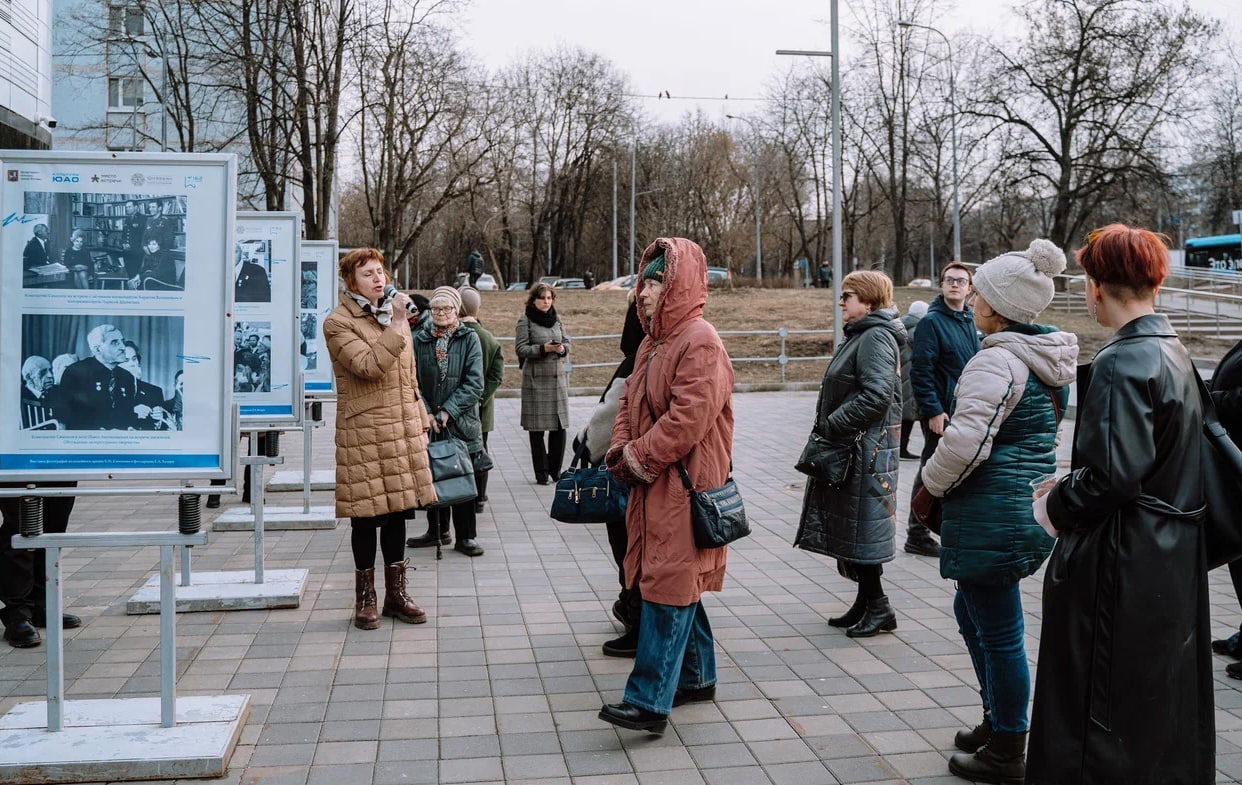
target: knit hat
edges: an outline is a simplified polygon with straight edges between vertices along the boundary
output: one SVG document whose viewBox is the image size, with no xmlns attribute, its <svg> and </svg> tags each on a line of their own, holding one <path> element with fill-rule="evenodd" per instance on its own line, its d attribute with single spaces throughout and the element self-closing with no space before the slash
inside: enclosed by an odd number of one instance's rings
<svg viewBox="0 0 1242 785">
<path fill-rule="evenodd" d="M 453 306 L 455 312 L 460 313 L 462 305 L 462 299 L 457 289 L 449 286 L 440 286 L 434 290 L 430 300 L 433 304 L 437 301 L 446 301 Z"/>
<path fill-rule="evenodd" d="M 664 282 L 665 270 L 665 259 L 663 253 L 653 259 L 644 269 L 642 276 L 642 280 L 653 279 L 662 283 Z"/>
<path fill-rule="evenodd" d="M 925 315 L 929 308 L 928 303 L 922 300 L 915 300 L 909 305 L 907 313 L 920 318 Z"/>
<path fill-rule="evenodd" d="M 1046 239 L 1034 239 L 1026 251 L 1011 251 L 989 260 L 974 271 L 973 286 L 993 309 L 1008 320 L 1018 323 L 1030 323 L 1050 304 L 1054 296 L 1053 277 L 1066 268 L 1066 258 L 1062 250 Z"/>
<path fill-rule="evenodd" d="M 481 302 L 481 297 L 479 291 L 472 287 L 467 286 L 462 288 L 458 291 L 462 302 L 462 311 L 465 316 L 477 318 Z"/>
</svg>

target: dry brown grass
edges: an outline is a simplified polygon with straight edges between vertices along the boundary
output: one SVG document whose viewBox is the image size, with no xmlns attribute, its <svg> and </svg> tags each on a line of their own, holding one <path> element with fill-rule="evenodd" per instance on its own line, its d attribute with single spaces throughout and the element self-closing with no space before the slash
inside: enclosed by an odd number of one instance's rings
<svg viewBox="0 0 1242 785">
<path fill-rule="evenodd" d="M 719 331 L 744 330 L 831 330 L 832 311 L 831 292 L 818 289 L 794 289 L 712 288 L 704 315 Z M 602 368 L 578 368 L 572 372 L 572 386 L 603 386 L 620 360 L 619 338 L 583 340 L 586 335 L 619 335 L 626 305 L 625 291 L 558 291 L 556 307 L 568 333 L 575 339 L 571 360 L 578 364 L 607 363 Z M 526 292 L 485 292 L 480 321 L 497 336 L 510 339 L 502 343 L 507 364 L 516 364 L 512 340 L 516 322 L 524 308 Z M 1079 335 L 1083 361 L 1089 360 L 1112 333 L 1096 324 L 1085 313 L 1048 310 L 1039 319 Z M 781 346 L 778 335 L 755 336 L 722 335 L 731 357 L 777 357 Z M 786 338 L 786 354 L 792 358 L 829 355 L 832 335 L 792 335 Z M 779 364 L 775 361 L 736 363 L 738 382 L 780 382 Z M 791 361 L 786 367 L 786 381 L 820 382 L 826 364 L 825 360 Z M 1183 339 L 1194 357 L 1220 358 L 1232 342 L 1188 336 Z M 903 313 L 915 299 L 931 300 L 937 292 L 926 289 L 897 288 L 895 297 Z M 520 372 L 514 368 L 506 370 L 505 388 L 520 387 Z"/>
</svg>

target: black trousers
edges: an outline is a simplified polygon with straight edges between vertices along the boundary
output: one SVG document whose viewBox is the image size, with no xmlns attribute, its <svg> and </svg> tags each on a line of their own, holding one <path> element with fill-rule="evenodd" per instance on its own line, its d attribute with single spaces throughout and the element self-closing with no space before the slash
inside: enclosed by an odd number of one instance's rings
<svg viewBox="0 0 1242 785">
<path fill-rule="evenodd" d="M 620 590 L 618 597 L 621 606 L 625 609 L 626 623 L 633 627 L 637 626 L 641 614 L 642 600 L 640 589 L 637 584 L 631 587 L 626 586 L 624 564 L 628 542 L 628 535 L 626 522 L 607 521 L 605 525 L 611 552 L 618 569 L 618 575 Z"/>
<path fill-rule="evenodd" d="M 30 621 L 35 613 L 45 608 L 46 594 L 46 572 L 45 551 L 41 549 L 14 549 L 11 545 L 12 537 L 19 534 L 19 500 L 15 498 L 0 498 L 0 601 L 4 606 L 0 611 L 0 621 L 6 628 L 20 621 Z M 44 533 L 65 533 L 75 501 L 74 497 L 44 498 Z M 41 487 L 76 487 L 77 482 L 40 482 Z M 25 487 L 25 483 L 3 483 L 0 487 L 11 488 Z"/>
<path fill-rule="evenodd" d="M 911 498 L 913 499 L 923 487 L 921 475 L 922 468 L 934 453 L 941 437 L 930 429 L 928 418 L 920 418 L 920 422 L 924 443 L 920 458 L 919 470 L 914 479 L 912 487 Z M 915 519 L 912 512 L 908 519 L 908 532 L 926 528 Z"/>
<path fill-rule="evenodd" d="M 429 522 L 438 532 L 447 533 L 449 529 L 449 523 L 451 518 L 455 534 L 456 540 L 475 539 L 477 535 L 477 518 L 475 510 L 475 500 L 473 499 L 445 508 L 435 508 L 427 510 Z"/>
<path fill-rule="evenodd" d="M 550 477 L 554 480 L 559 479 L 561 472 L 566 441 L 566 429 L 547 431 L 547 444 L 545 449 L 544 431 L 529 431 L 529 437 L 533 467 L 537 479 L 544 477 Z"/>
</svg>

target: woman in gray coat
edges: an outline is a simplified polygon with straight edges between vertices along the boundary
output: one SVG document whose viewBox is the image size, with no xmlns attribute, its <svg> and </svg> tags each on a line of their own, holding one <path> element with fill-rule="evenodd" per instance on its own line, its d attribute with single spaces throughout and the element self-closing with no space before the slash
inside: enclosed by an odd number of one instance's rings
<svg viewBox="0 0 1242 785">
<path fill-rule="evenodd" d="M 560 477 L 568 422 L 568 384 L 563 369 L 563 360 L 569 350 L 569 339 L 554 308 L 555 290 L 547 283 L 538 283 L 529 294 L 524 315 L 517 321 L 515 344 L 519 362 L 522 366 L 521 413 L 521 426 L 529 432 L 532 460 L 536 482 L 542 486 Z"/>
<path fill-rule="evenodd" d="M 898 463 L 897 447 L 902 408 L 898 354 L 907 337 L 893 304 L 892 280 L 879 271 L 855 271 L 843 278 L 841 302 L 847 340 L 837 348 L 824 377 L 817 406 L 815 430 L 828 440 L 853 447 L 853 466 L 843 482 L 836 486 L 808 477 L 795 547 L 837 558 L 840 572 L 858 580 L 857 598 L 846 614 L 828 620 L 831 626 L 846 627 L 849 637 L 870 637 L 896 628 L 896 617 L 881 585 L 882 563 L 893 560 Z"/>
</svg>

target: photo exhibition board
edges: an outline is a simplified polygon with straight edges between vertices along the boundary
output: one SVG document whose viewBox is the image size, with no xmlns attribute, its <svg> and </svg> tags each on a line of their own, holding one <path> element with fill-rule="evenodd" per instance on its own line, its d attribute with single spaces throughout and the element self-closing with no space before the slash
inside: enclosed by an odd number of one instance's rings
<svg viewBox="0 0 1242 785">
<path fill-rule="evenodd" d="M 233 277 L 233 393 L 239 405 L 242 429 L 301 424 L 303 408 L 302 376 L 299 367 L 301 337 L 299 308 L 301 289 L 300 247 L 301 217 L 298 212 L 238 212 L 236 223 Z"/>
<path fill-rule="evenodd" d="M 4 178 L 0 191 L 0 336 L 0 394 L 0 481 L 171 478 L 228 478 L 234 461 L 231 320 L 237 164 L 233 155 L 2 151 L 0 160 Z"/>
<path fill-rule="evenodd" d="M 323 339 L 322 322 L 337 304 L 338 280 L 337 270 L 338 248 L 336 241 L 313 241 L 305 240 L 301 242 L 300 345 L 300 364 L 303 374 L 304 393 L 307 398 L 320 399 L 335 399 L 334 376 Z"/>
</svg>

